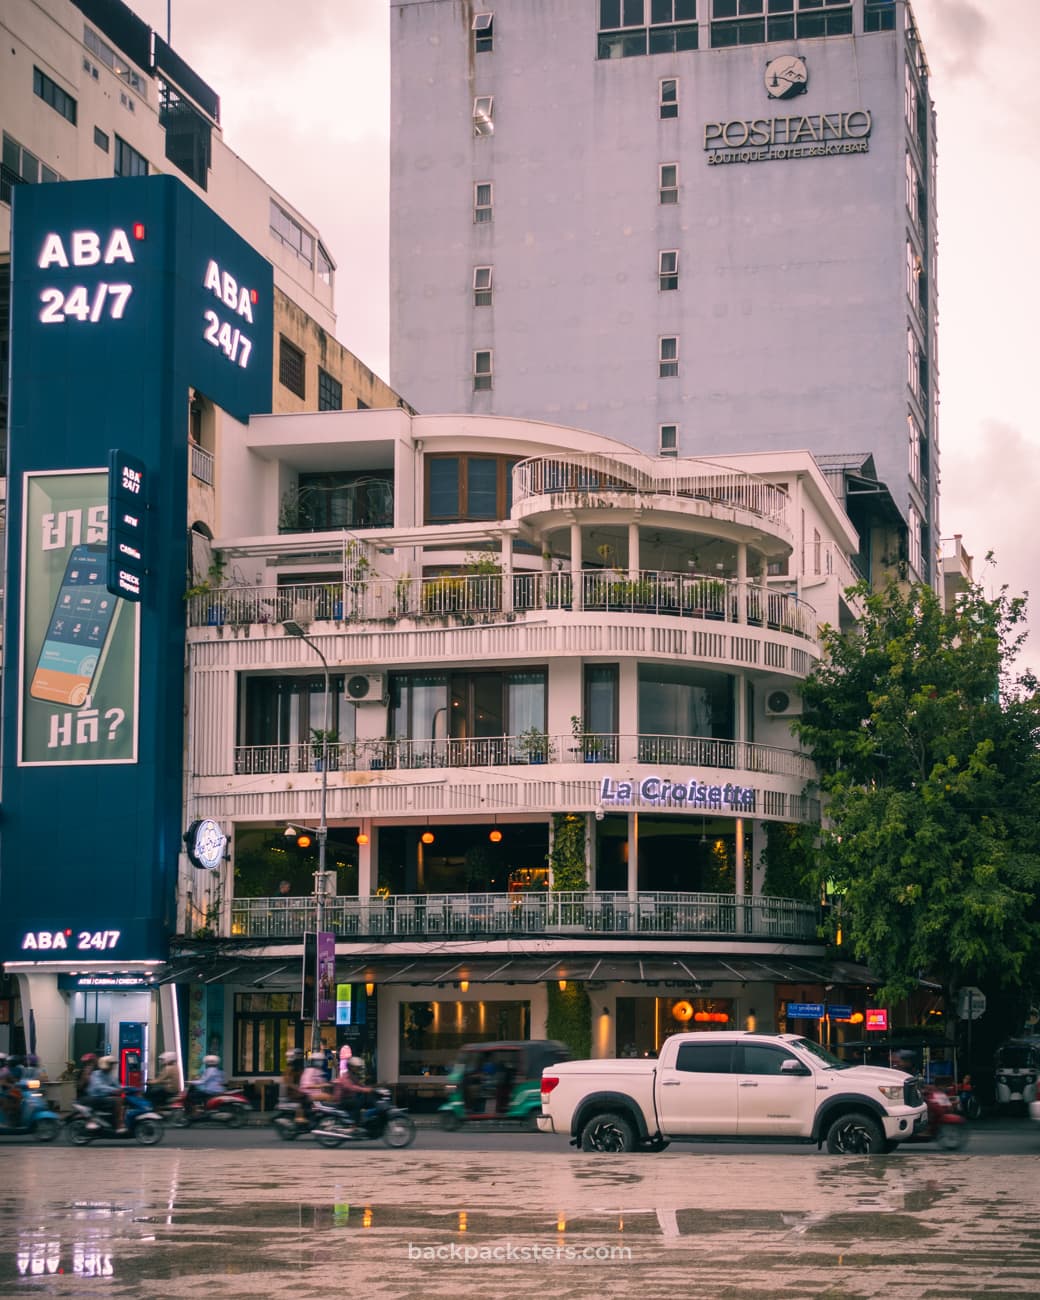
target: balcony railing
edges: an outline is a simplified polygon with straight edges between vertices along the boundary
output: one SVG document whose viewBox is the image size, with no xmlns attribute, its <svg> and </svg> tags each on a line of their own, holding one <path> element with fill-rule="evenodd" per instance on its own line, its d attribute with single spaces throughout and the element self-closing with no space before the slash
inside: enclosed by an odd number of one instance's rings
<svg viewBox="0 0 1040 1300">
<path fill-rule="evenodd" d="M 655 892 L 626 893 L 601 891 L 499 894 L 485 893 L 435 894 L 325 898 L 324 925 L 339 936 L 417 938 L 575 934 L 663 936 L 682 935 L 737 936 L 800 940 L 815 940 L 819 909 L 813 904 L 787 899 L 707 893 Z M 315 910 L 313 897 L 236 898 L 231 905 L 232 935 L 253 938 L 295 938 L 314 928 Z"/>
<path fill-rule="evenodd" d="M 511 765 L 562 763 L 636 764 L 747 771 L 809 780 L 816 774 L 811 757 L 792 749 L 717 738 L 664 735 L 624 735 L 614 734 L 552 735 L 531 731 L 522 735 L 428 740 L 362 740 L 327 744 L 323 755 L 330 771 L 368 771 L 461 768 L 488 768 Z M 260 775 L 321 770 L 321 753 L 312 742 L 237 746 L 235 752 L 235 774 Z"/>
<path fill-rule="evenodd" d="M 190 445 L 190 466 L 192 476 L 207 485 L 214 485 L 214 458 L 213 454 L 192 441 Z"/>
<path fill-rule="evenodd" d="M 281 623 L 290 618 L 302 623 L 318 620 L 349 622 L 415 620 L 452 618 L 464 624 L 494 617 L 553 611 L 584 611 L 702 619 L 770 628 L 815 641 L 818 629 L 815 610 L 795 595 L 749 582 L 646 570 L 627 576 L 615 571 L 583 570 L 577 575 L 564 572 L 514 573 L 509 579 L 500 575 L 457 575 L 428 578 L 373 578 L 360 582 L 226 588 L 191 597 L 187 614 L 192 627 Z"/>
<path fill-rule="evenodd" d="M 752 475 L 736 470 L 721 469 L 702 462 L 653 460 L 636 457 L 628 460 L 600 453 L 587 453 L 531 458 L 518 463 L 513 469 L 513 500 L 515 505 L 531 498 L 562 493 L 588 498 L 618 495 L 660 495 L 696 499 L 752 513 L 779 527 L 786 527 L 790 498 L 782 489 Z"/>
</svg>

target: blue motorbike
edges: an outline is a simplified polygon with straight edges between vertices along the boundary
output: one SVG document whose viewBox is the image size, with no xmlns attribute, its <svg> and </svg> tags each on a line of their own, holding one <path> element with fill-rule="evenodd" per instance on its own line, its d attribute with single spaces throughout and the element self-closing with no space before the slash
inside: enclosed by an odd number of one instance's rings
<svg viewBox="0 0 1040 1300">
<path fill-rule="evenodd" d="M 140 1089 L 126 1088 L 124 1092 L 124 1116 L 125 1132 L 118 1132 L 110 1114 L 92 1109 L 86 1098 L 74 1103 L 72 1113 L 66 1121 L 66 1137 L 73 1145 L 82 1146 L 99 1139 L 132 1139 L 143 1145 L 154 1145 L 161 1141 L 164 1134 L 163 1118 L 153 1109 L 150 1101 L 143 1096 Z"/>
<path fill-rule="evenodd" d="M 12 1123 L 6 1111 L 0 1112 L 0 1136 L 31 1136 L 40 1142 L 52 1142 L 58 1135 L 61 1121 L 44 1096 L 38 1079 L 21 1080 L 13 1085 L 21 1094 L 20 1107 L 16 1123 Z"/>
</svg>

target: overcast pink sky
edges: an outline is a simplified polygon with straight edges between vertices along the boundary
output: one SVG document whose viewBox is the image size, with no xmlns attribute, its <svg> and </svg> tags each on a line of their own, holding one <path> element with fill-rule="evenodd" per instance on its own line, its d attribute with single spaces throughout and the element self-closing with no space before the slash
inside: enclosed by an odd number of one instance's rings
<svg viewBox="0 0 1040 1300">
<path fill-rule="evenodd" d="M 1040 293 L 1040 154 L 1036 134 L 1040 117 L 1040 80 L 1034 70 L 1040 43 L 1040 0 L 913 0 L 930 67 L 939 125 L 940 341 L 942 536 L 960 533 L 987 587 L 1005 583 L 1016 593 L 1035 588 L 1033 624 L 1040 628 L 1040 426 L 1031 413 L 1032 388 L 1039 374 L 1037 304 Z M 388 240 L 389 0 L 176 0 L 172 0 L 172 44 L 220 94 L 225 142 L 317 224 L 337 264 L 338 337 L 376 372 L 388 378 Z M 165 34 L 167 0 L 129 0 L 143 19 Z M 1040 651 L 1035 635 L 1025 659 L 1040 670 Z M 989 577 L 981 557 L 993 550 L 998 565 Z"/>
</svg>

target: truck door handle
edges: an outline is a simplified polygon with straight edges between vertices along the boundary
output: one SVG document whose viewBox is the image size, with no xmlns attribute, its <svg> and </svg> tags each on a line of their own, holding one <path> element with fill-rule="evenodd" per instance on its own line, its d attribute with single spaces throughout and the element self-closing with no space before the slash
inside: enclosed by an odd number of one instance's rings
<svg viewBox="0 0 1040 1300">
<path fill-rule="evenodd" d="M 751 1081 L 742 1081 L 740 1085 L 743 1088 L 752 1088 L 758 1086 L 757 1082 Z"/>
<path fill-rule="evenodd" d="M 675 1086 L 679 1086 L 680 1082 L 679 1080 L 670 1080 L 666 1081 L 663 1081 L 661 1086 L 664 1087 Z"/>
</svg>

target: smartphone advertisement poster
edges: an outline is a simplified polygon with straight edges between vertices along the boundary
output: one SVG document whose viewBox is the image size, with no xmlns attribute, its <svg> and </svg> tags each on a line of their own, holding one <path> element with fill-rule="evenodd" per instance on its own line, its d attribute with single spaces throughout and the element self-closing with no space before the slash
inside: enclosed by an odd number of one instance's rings
<svg viewBox="0 0 1040 1300">
<path fill-rule="evenodd" d="M 138 726 L 139 608 L 107 590 L 108 470 L 25 473 L 22 551 L 22 575 L 19 765 L 137 763 Z"/>
<path fill-rule="evenodd" d="M 317 998 L 317 1018 L 320 1023 L 335 1023 L 337 1010 L 337 993 L 335 979 L 335 933 L 322 931 L 317 934 L 318 993 Z"/>
</svg>

